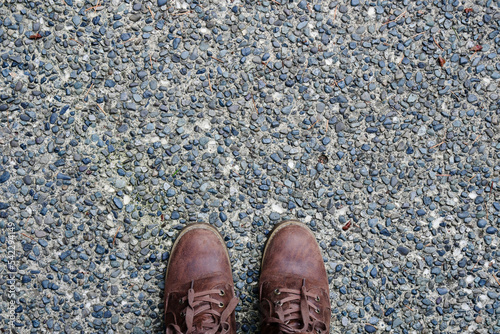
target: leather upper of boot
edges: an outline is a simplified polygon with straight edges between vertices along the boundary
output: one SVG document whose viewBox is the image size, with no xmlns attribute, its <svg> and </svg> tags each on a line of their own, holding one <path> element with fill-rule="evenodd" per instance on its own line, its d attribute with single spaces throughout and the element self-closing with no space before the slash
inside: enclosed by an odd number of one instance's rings
<svg viewBox="0 0 500 334">
<path fill-rule="evenodd" d="M 284 333 L 301 333 L 305 332 L 320 333 L 329 333 L 331 310 L 330 304 L 328 280 L 321 252 L 314 236 L 307 226 L 299 222 L 291 221 L 278 225 L 270 235 L 264 252 L 259 285 L 260 291 L 260 305 L 263 316 L 263 323 L 262 332 L 267 333 L 280 331 Z"/>
<path fill-rule="evenodd" d="M 169 261 L 165 283 L 165 321 L 168 333 L 236 333 L 234 310 L 239 300 L 234 295 L 233 281 L 229 257 L 223 239 L 213 228 L 205 224 L 195 224 L 186 228 L 180 234 L 174 245 Z"/>
</svg>

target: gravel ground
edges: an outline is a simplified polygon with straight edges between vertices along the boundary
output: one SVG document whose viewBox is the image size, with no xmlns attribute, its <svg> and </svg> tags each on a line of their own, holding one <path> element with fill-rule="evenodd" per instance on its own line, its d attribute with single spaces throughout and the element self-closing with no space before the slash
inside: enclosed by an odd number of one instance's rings
<svg viewBox="0 0 500 334">
<path fill-rule="evenodd" d="M 258 332 L 258 278 L 262 247 L 274 223 L 293 217 L 306 223 L 315 233 L 322 249 L 330 280 L 332 311 L 332 333 L 500 333 L 500 198 L 499 189 L 500 149 L 499 134 L 500 22 L 499 1 L 299 1 L 295 0 L 247 1 L 88 1 L 70 0 L 24 1 L 4 0 L 0 5 L 0 47 L 2 83 L 0 90 L 0 259 L 0 327 L 13 333 L 162 333 L 164 274 L 174 236 L 189 222 L 205 221 L 217 226 L 226 239 L 233 265 L 235 286 L 241 301 L 237 309 L 238 332 Z"/>
</svg>

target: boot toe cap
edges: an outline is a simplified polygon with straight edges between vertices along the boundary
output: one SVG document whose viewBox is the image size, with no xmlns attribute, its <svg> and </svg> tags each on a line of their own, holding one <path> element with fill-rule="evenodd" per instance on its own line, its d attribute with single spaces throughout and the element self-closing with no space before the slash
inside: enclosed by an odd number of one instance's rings
<svg viewBox="0 0 500 334">
<path fill-rule="evenodd" d="M 188 227 L 180 234 L 174 245 L 168 266 L 167 273 L 167 280 L 171 282 L 182 283 L 193 280 L 197 280 L 218 273 L 224 276 L 231 275 L 230 263 L 227 251 L 223 240 L 219 233 L 209 226 L 198 224 L 196 226 Z"/>
<path fill-rule="evenodd" d="M 327 281 L 326 272 L 321 252 L 314 236 L 307 226 L 299 222 L 286 222 L 279 226 L 272 232 L 270 236 L 264 252 L 262 267 L 268 274 L 273 276 L 286 274 L 301 277 L 306 279 L 310 277 L 323 283 Z"/>
</svg>

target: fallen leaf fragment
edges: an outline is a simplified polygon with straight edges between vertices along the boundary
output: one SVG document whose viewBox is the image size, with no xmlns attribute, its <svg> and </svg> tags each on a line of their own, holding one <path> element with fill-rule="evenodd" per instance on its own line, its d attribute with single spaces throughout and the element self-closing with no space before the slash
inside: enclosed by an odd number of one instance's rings
<svg viewBox="0 0 500 334">
<path fill-rule="evenodd" d="M 29 39 L 35 40 L 43 38 L 42 37 L 42 35 L 38 33 L 30 36 L 29 35 Z"/>
</svg>

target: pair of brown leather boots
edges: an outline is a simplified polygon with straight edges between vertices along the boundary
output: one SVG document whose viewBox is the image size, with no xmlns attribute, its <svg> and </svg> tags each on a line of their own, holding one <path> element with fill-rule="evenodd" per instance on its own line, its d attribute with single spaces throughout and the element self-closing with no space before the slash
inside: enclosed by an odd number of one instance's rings
<svg viewBox="0 0 500 334">
<path fill-rule="evenodd" d="M 322 256 L 314 235 L 305 225 L 297 221 L 286 221 L 277 225 L 270 234 L 263 255 L 259 286 L 261 311 L 263 316 L 261 330 L 262 334 L 275 333 L 314 333 L 329 333 L 331 312 L 328 281 Z M 230 261 L 224 241 L 216 229 L 209 224 L 191 224 L 184 228 L 174 243 L 167 269 L 165 285 L 165 321 L 167 334 L 196 333 L 236 333 L 235 310 L 239 300 L 235 295 Z"/>
</svg>

